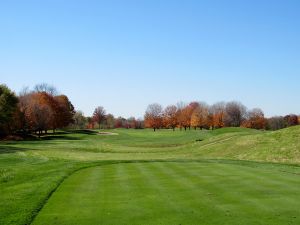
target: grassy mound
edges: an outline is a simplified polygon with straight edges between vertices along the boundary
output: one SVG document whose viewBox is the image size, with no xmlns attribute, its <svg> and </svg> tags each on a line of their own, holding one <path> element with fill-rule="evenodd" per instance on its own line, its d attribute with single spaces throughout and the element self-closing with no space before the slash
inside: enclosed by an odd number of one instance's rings
<svg viewBox="0 0 300 225">
<path fill-rule="evenodd" d="M 197 151 L 193 151 L 198 157 L 215 158 L 223 158 L 245 160 L 263 161 L 272 162 L 293 163 L 300 164 L 300 126 L 296 126 L 273 132 L 259 132 L 256 134 L 251 134 L 241 135 L 241 133 L 234 135 L 231 133 L 227 133 L 210 138 L 197 146 Z"/>
</svg>

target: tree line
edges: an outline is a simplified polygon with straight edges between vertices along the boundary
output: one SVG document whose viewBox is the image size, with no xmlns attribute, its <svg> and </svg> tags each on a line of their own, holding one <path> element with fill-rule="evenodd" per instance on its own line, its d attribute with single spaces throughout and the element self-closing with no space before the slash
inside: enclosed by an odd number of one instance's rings
<svg viewBox="0 0 300 225">
<path fill-rule="evenodd" d="M 203 102 L 193 102 L 186 104 L 181 102 L 176 105 L 170 105 L 164 108 L 159 103 L 150 104 L 147 108 L 144 117 L 144 123 L 146 128 L 151 128 L 155 131 L 161 128 L 167 128 L 175 130 L 177 128 L 186 130 L 191 128 L 196 129 L 215 129 L 225 127 L 242 127 L 256 129 L 276 130 L 291 126 L 298 125 L 300 120 L 299 116 L 293 114 L 284 116 L 265 118 L 264 113 L 260 108 L 256 108 L 249 110 L 242 103 L 234 101 L 229 102 L 219 102 L 212 105 L 209 105 Z"/>
<path fill-rule="evenodd" d="M 10 134 L 26 135 L 36 133 L 39 137 L 43 134 L 47 134 L 49 130 L 53 130 L 65 128 L 76 129 L 85 129 L 104 128 L 108 129 L 117 128 L 132 128 L 139 129 L 144 128 L 143 120 L 132 117 L 126 119 L 122 117 L 115 118 L 112 114 L 107 114 L 105 109 L 100 106 L 95 109 L 93 115 L 90 117 L 85 117 L 82 111 L 76 111 L 68 97 L 62 94 L 58 94 L 57 89 L 53 86 L 44 83 L 36 85 L 31 91 L 28 87 L 24 89 L 17 95 L 4 84 L 0 84 L 0 137 L 6 136 Z"/>
<path fill-rule="evenodd" d="M 265 118 L 264 113 L 261 109 L 257 108 L 249 110 L 240 102 L 220 102 L 210 105 L 203 102 L 193 102 L 186 104 L 181 102 L 175 105 L 170 105 L 164 108 L 159 103 L 150 104 L 147 108 L 143 119 L 116 117 L 108 112 L 101 106 L 96 107 L 91 117 L 85 117 L 82 111 L 76 111 L 69 99 L 66 95 L 59 94 L 55 87 L 47 84 L 42 84 L 36 85 L 32 90 L 25 88 L 18 96 L 5 85 L 3 83 L 0 87 L 0 136 L 17 133 L 25 135 L 35 133 L 39 136 L 49 130 L 54 130 L 63 128 L 80 129 L 106 129 L 121 128 L 134 129 L 151 128 L 155 131 L 162 128 L 186 130 L 191 128 L 196 129 L 215 129 L 225 127 L 243 127 L 257 129 L 276 130 L 299 124 L 300 117 L 293 114 L 268 118 Z"/>
<path fill-rule="evenodd" d="M 74 107 L 66 95 L 58 94 L 56 88 L 47 84 L 40 84 L 35 86 L 33 90 L 29 90 L 28 88 L 24 89 L 18 96 L 5 85 L 0 85 L 0 136 L 4 136 L 8 134 L 15 133 L 27 134 L 36 133 L 39 137 L 42 133 L 46 133 L 50 129 L 54 131 L 57 129 L 66 127 L 73 122 L 73 118 L 75 113 Z"/>
<path fill-rule="evenodd" d="M 74 116 L 74 121 L 70 126 L 70 128 L 75 129 L 97 129 L 95 128 L 102 129 L 127 128 L 128 129 L 140 129 L 144 128 L 144 123 L 142 119 L 137 119 L 134 117 L 126 118 L 128 119 L 121 117 L 113 117 L 115 116 L 109 113 L 106 113 L 106 111 L 103 106 L 99 106 L 97 107 L 96 107 L 91 117 L 85 117 L 82 111 L 77 111 Z"/>
</svg>

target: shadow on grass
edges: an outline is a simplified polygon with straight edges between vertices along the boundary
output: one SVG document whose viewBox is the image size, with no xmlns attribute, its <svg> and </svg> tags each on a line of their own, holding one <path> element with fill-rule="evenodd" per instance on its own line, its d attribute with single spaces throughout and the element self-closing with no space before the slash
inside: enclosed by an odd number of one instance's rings
<svg viewBox="0 0 300 225">
<path fill-rule="evenodd" d="M 73 130 L 69 132 L 71 133 L 80 134 L 95 135 L 99 132 L 91 130 L 89 130 L 83 129 L 85 130 Z"/>
<path fill-rule="evenodd" d="M 82 138 L 78 137 L 69 136 L 65 135 L 54 135 L 50 134 L 52 135 L 41 136 L 40 139 L 36 139 L 39 141 L 48 140 L 82 140 Z"/>
<path fill-rule="evenodd" d="M 12 146 L 8 144 L 3 144 L 5 145 L 0 145 L 0 154 L 4 154 L 13 153 L 25 151 L 30 150 L 29 148 L 20 147 Z"/>
<path fill-rule="evenodd" d="M 71 136 L 71 134 L 77 134 L 92 135 L 96 135 L 97 133 L 96 131 L 88 130 L 72 130 L 68 131 L 60 131 L 55 133 L 44 135 L 46 136 L 41 136 L 41 139 L 39 140 L 81 140 L 84 138 L 79 136 L 80 137 Z"/>
</svg>

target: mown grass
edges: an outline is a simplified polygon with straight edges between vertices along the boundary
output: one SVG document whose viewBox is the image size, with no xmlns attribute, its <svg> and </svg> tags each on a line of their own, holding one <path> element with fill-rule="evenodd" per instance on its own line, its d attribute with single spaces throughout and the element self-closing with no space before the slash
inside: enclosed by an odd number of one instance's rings
<svg viewBox="0 0 300 225">
<path fill-rule="evenodd" d="M 181 131 L 162 130 L 154 133 L 150 130 L 132 130 L 120 129 L 112 131 L 120 134 L 115 136 L 107 136 L 97 135 L 97 131 L 62 132 L 44 137 L 40 140 L 13 142 L 0 142 L 0 224 L 29 224 L 51 194 L 63 180 L 76 170 L 87 167 L 123 161 L 183 161 L 187 163 L 191 161 L 207 159 L 215 163 L 221 163 L 211 159 L 227 159 L 227 161 L 220 160 L 224 163 L 237 163 L 229 160 L 247 160 L 269 162 L 282 162 L 292 164 L 300 164 L 299 152 L 300 146 L 299 140 L 300 128 L 295 127 L 275 132 L 264 132 L 239 128 L 229 128 L 212 131 Z M 299 174 L 298 167 L 294 166 L 285 166 L 278 170 L 279 166 L 271 164 L 270 169 L 276 174 L 283 170 Z M 255 167 L 265 167 L 265 163 L 254 163 Z M 299 175 L 294 178 L 299 180 Z M 293 189 L 293 185 L 289 186 Z"/>
<path fill-rule="evenodd" d="M 79 171 L 64 181 L 39 214 L 33 224 L 39 225 L 56 224 L 163 224 L 226 224 L 230 225 L 239 224 L 254 224 L 258 225 L 273 224 L 300 224 L 300 180 L 298 176 L 292 173 L 280 172 L 266 169 L 262 167 L 249 167 L 244 165 L 216 163 L 194 162 L 145 162 L 143 163 L 121 163 L 91 168 Z"/>
</svg>

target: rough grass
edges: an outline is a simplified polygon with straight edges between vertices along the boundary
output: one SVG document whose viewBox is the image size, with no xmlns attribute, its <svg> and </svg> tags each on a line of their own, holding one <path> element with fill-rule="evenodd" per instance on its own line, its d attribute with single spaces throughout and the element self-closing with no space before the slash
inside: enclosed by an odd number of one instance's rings
<svg viewBox="0 0 300 225">
<path fill-rule="evenodd" d="M 246 160 L 289 163 L 293 163 L 300 164 L 300 126 L 293 127 L 273 132 L 261 132 L 254 135 L 246 135 L 242 136 L 238 135 L 235 136 L 231 133 L 212 137 L 208 139 L 203 143 L 198 144 L 192 152 L 199 157 L 214 158 L 224 158 Z"/>
<path fill-rule="evenodd" d="M 182 161 L 187 162 L 206 159 L 248 160 L 270 162 L 282 162 L 292 164 L 300 164 L 300 144 L 299 139 L 300 127 L 295 127 L 275 132 L 266 132 L 237 128 L 229 128 L 212 131 L 179 131 L 163 130 L 156 132 L 149 130 L 127 130 L 123 129 L 110 131 L 120 134 L 113 136 L 97 135 L 97 131 L 62 132 L 44 137 L 40 140 L 13 142 L 0 142 L 0 224 L 26 224 L 30 223 L 51 194 L 58 186 L 64 178 L 81 168 L 119 161 L 173 161 Z M 293 173 L 299 173 L 297 167 L 286 166 Z M 255 166 L 260 167 L 265 164 L 259 163 Z M 220 161 L 209 160 L 215 163 Z M 281 199 L 286 198 L 282 194 Z M 294 180 L 299 179 L 297 175 Z M 274 170 L 275 175 L 278 170 Z M 293 189 L 292 185 L 288 187 Z"/>
</svg>

